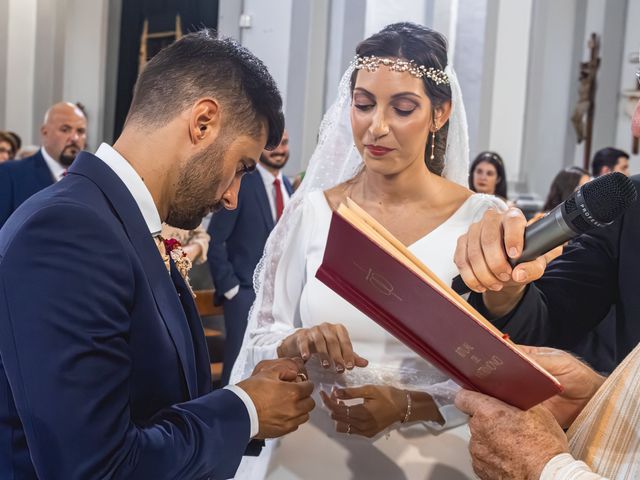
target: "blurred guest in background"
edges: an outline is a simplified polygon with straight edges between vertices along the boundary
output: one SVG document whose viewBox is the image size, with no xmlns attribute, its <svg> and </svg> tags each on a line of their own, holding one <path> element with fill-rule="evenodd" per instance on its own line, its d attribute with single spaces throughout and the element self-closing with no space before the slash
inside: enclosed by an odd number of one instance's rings
<svg viewBox="0 0 640 480">
<path fill-rule="evenodd" d="M 41 148 L 35 155 L 25 158 L 19 162 L 6 162 L 0 166 L 0 228 L 4 224 L 11 214 L 26 200 L 34 194 L 60 180 L 74 160 L 77 154 L 85 148 L 85 144 L 87 124 L 85 116 L 76 105 L 65 102 L 61 102 L 54 105 L 46 112 L 41 130 Z"/>
<path fill-rule="evenodd" d="M 241 347 L 246 328 L 249 311 L 255 299 L 253 284 L 254 271 L 262 255 L 266 241 L 288 202 L 293 190 L 289 180 L 281 173 L 289 158 L 289 138 L 286 130 L 280 143 L 273 151 L 264 150 L 257 165 L 257 172 L 246 176 L 240 188 L 237 210 L 223 210 L 213 215 L 208 230 L 212 240 L 208 256 L 208 262 L 216 292 L 215 303 L 224 305 L 225 331 L 225 345 L 222 378 L 222 385 L 228 384 L 231 370 Z"/>
<path fill-rule="evenodd" d="M 0 131 L 0 163 L 2 163 L 15 158 L 15 156 L 18 150 L 18 146 L 16 142 L 16 139 L 10 132 Z"/>
<path fill-rule="evenodd" d="M 503 161 L 498 153 L 487 151 L 479 154 L 474 160 L 471 165 L 469 175 L 469 188 L 473 191 L 479 193 L 483 193 L 497 196 L 505 200 L 507 199 L 507 186 L 506 175 Z"/>
<path fill-rule="evenodd" d="M 592 174 L 594 178 L 614 171 L 623 173 L 629 177 L 629 154 L 621 150 L 611 147 L 607 147 L 596 152 L 592 161 Z"/>
<path fill-rule="evenodd" d="M 551 185 L 543 210 L 544 212 L 548 212 L 564 201 L 581 186 L 588 182 L 590 179 L 588 172 L 581 168 L 576 166 L 570 166 L 559 172 L 554 179 Z"/>
</svg>

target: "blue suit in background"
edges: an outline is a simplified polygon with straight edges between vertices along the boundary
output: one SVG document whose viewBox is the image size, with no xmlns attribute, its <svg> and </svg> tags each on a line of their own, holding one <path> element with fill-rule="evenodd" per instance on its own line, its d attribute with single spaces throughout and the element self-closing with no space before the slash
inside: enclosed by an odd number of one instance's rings
<svg viewBox="0 0 640 480">
<path fill-rule="evenodd" d="M 225 331 L 224 358 L 222 377 L 222 385 L 228 384 L 232 368 L 241 347 L 247 324 L 248 313 L 255 299 L 255 293 L 253 287 L 253 273 L 261 257 L 268 237 L 274 226 L 274 220 L 270 207 L 269 201 L 261 175 L 257 171 L 244 177 L 239 192 L 237 210 L 221 210 L 213 215 L 208 230 L 211 240 L 208 253 L 208 262 L 216 292 L 215 302 L 224 306 Z M 237 285 L 241 286 L 238 292 L 230 301 L 223 295 Z M 294 192 L 288 179 L 283 175 L 283 183 L 290 196 Z"/>
<path fill-rule="evenodd" d="M 200 320 L 187 286 L 173 264 L 169 274 L 136 202 L 121 179 L 99 158 L 84 152 L 78 156 L 65 179 L 33 196 L 16 211 L 0 232 L 0 479 L 170 479 L 231 478 L 250 439 L 250 417 L 241 399 L 228 390 L 212 391 L 208 353 Z"/>
<path fill-rule="evenodd" d="M 45 161 L 40 150 L 35 155 L 19 160 L 11 161 L 0 164 L 0 229 L 12 213 L 26 200 L 34 194 L 47 187 L 53 184 L 54 180 L 50 170 Z"/>
</svg>

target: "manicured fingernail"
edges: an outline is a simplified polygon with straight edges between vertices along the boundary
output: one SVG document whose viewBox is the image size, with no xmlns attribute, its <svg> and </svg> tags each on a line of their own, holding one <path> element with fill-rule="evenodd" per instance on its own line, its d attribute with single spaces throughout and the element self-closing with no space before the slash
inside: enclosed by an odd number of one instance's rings
<svg viewBox="0 0 640 480">
<path fill-rule="evenodd" d="M 338 373 L 342 373 L 344 370 L 344 366 L 343 366 L 339 364 L 336 365 L 336 370 Z"/>
<path fill-rule="evenodd" d="M 308 354 L 304 353 L 306 354 L 302 354 L 302 356 L 301 356 L 304 361 L 306 361 L 308 358 Z"/>
<path fill-rule="evenodd" d="M 502 285 L 500 284 L 495 284 L 491 286 L 491 289 L 494 291 L 500 291 L 502 289 Z"/>
<path fill-rule="evenodd" d="M 347 369 L 352 369 L 354 366 L 353 362 L 349 361 L 346 365 Z"/>
<path fill-rule="evenodd" d="M 511 247 L 508 252 L 510 257 L 513 258 L 517 257 L 518 255 L 518 251 L 515 247 Z"/>
<path fill-rule="evenodd" d="M 325 360 L 322 361 L 322 365 L 324 368 L 328 368 L 330 365 L 329 361 Z"/>
<path fill-rule="evenodd" d="M 516 277 L 516 281 L 521 282 L 525 281 L 527 277 L 526 273 L 522 270 L 521 270 L 517 272 L 516 271 L 515 279 Z"/>
<path fill-rule="evenodd" d="M 499 274 L 499 279 L 504 282 L 509 281 L 511 277 L 510 276 L 508 273 L 503 273 Z"/>
</svg>

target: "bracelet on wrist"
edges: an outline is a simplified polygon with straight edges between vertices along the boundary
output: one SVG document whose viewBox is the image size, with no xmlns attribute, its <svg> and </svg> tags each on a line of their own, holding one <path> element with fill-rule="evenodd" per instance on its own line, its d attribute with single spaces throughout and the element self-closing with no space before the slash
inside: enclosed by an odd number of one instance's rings
<svg viewBox="0 0 640 480">
<path fill-rule="evenodd" d="M 405 391 L 406 395 L 407 402 L 407 406 L 404 417 L 401 421 L 402 425 L 408 422 L 411 416 L 412 410 L 412 399 L 411 395 L 409 391 Z"/>
</svg>

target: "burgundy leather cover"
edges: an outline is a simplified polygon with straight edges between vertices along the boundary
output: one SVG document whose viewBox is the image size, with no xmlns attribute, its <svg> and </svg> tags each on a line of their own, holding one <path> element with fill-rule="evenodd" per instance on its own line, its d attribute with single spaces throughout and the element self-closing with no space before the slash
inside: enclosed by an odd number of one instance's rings
<svg viewBox="0 0 640 480">
<path fill-rule="evenodd" d="M 561 386 L 535 368 L 530 362 L 513 351 L 483 325 L 426 283 L 417 275 L 382 249 L 334 211 L 322 265 L 316 273 L 316 277 L 414 351 L 466 388 L 484 393 L 522 409 L 527 409 L 560 392 Z"/>
</svg>

